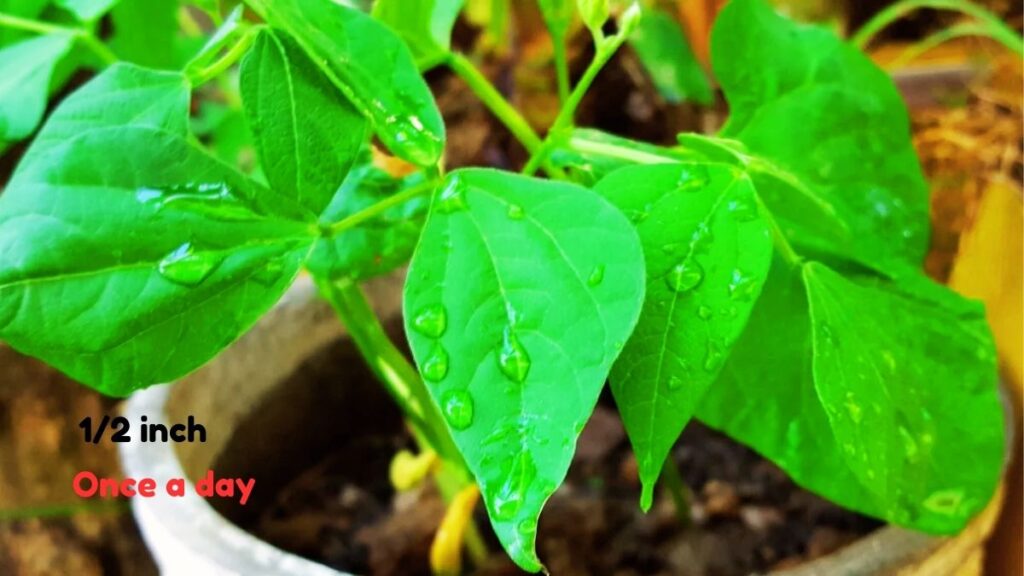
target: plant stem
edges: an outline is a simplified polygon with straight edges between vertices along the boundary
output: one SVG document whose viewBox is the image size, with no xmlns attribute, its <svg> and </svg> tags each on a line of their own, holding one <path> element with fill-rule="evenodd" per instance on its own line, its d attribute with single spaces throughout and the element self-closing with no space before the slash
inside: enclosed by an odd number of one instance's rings
<svg viewBox="0 0 1024 576">
<path fill-rule="evenodd" d="M 548 157 L 559 139 L 565 131 L 573 126 L 576 112 L 584 97 L 601 71 L 614 55 L 620 46 L 625 42 L 625 38 L 615 36 L 608 38 L 599 38 L 595 36 L 596 54 L 581 78 L 565 101 L 544 142 L 532 155 L 523 172 L 528 175 L 532 174 L 540 167 L 547 163 Z"/>
<path fill-rule="evenodd" d="M 249 49 L 255 38 L 259 28 L 250 28 L 219 58 L 209 65 L 194 72 L 189 72 L 189 78 L 194 88 L 197 87 L 218 76 L 239 61 Z"/>
<path fill-rule="evenodd" d="M 419 196 L 433 191 L 435 187 L 439 184 L 439 180 L 433 179 L 415 185 L 388 197 L 331 225 L 323 230 L 323 234 L 327 237 L 332 237 L 357 226 L 380 215 L 394 206 L 402 204 Z"/>
<path fill-rule="evenodd" d="M 558 91 L 560 102 L 564 104 L 569 99 L 571 87 L 568 58 L 566 42 L 564 34 L 558 34 L 552 33 L 552 38 Z"/>
<path fill-rule="evenodd" d="M 448 67 L 467 83 L 470 88 L 476 95 L 526 149 L 531 155 L 536 154 L 540 149 L 543 142 L 526 120 L 504 97 L 471 61 L 461 54 L 454 52 L 449 54 L 446 63 Z M 562 179 L 566 178 L 565 174 L 559 169 L 545 163 L 542 166 L 548 174 L 555 178 Z"/>
<path fill-rule="evenodd" d="M 442 463 L 435 477 L 442 496 L 448 501 L 474 481 L 441 415 L 437 409 L 417 371 L 390 339 L 359 286 L 348 280 L 335 282 L 315 277 L 318 288 L 332 306 L 365 360 L 410 421 L 414 436 L 422 448 L 429 447 L 441 457 Z M 470 525 L 465 537 L 465 543 L 471 556 L 479 562 L 487 558 L 487 549 L 475 525 Z"/>
<path fill-rule="evenodd" d="M 91 32 L 81 28 L 62 26 L 36 20 L 22 18 L 4 13 L 0 13 L 0 27 L 7 28 L 40 34 L 67 34 L 78 40 L 91 51 L 105 64 L 113 64 L 119 60 L 117 56 Z"/>
<path fill-rule="evenodd" d="M 681 525 L 685 528 L 689 527 L 692 523 L 692 517 L 690 507 L 689 499 L 686 493 L 686 488 L 675 462 L 672 460 L 671 455 L 666 460 L 662 472 L 662 479 L 673 501 L 677 517 Z"/>
<path fill-rule="evenodd" d="M 986 35 L 991 37 L 1019 55 L 1024 55 L 1024 40 L 1010 27 L 1003 22 L 994 14 L 982 7 L 965 0 L 902 0 L 891 5 L 879 12 L 866 23 L 851 38 L 851 43 L 862 50 L 869 44 L 876 34 L 893 22 L 902 18 L 912 11 L 922 8 L 940 9 L 960 12 L 976 19 L 985 25 L 988 31 Z"/>
</svg>

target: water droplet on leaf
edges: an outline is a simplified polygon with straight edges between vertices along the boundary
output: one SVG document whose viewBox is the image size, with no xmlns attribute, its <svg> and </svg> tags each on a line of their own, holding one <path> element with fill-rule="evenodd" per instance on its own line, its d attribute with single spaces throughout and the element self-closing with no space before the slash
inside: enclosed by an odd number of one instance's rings
<svg viewBox="0 0 1024 576">
<path fill-rule="evenodd" d="M 509 204 L 507 211 L 508 218 L 515 220 L 519 220 L 525 217 L 525 213 L 524 209 L 520 205 L 516 204 Z"/>
<path fill-rule="evenodd" d="M 704 272 L 700 265 L 692 260 L 686 260 L 673 268 L 665 279 L 670 289 L 676 292 L 685 292 L 696 288 L 702 281 L 704 276 Z"/>
<path fill-rule="evenodd" d="M 469 392 L 465 390 L 458 389 L 456 390 L 449 390 L 442 395 L 441 403 L 444 416 L 449 425 L 456 430 L 463 430 L 467 429 L 472 425 L 474 417 L 474 402 L 472 397 Z"/>
<path fill-rule="evenodd" d="M 434 304 L 424 308 L 416 316 L 413 321 L 413 326 L 415 330 L 426 336 L 433 338 L 439 338 L 445 333 L 447 326 L 447 312 L 445 308 L 442 304 Z"/>
<path fill-rule="evenodd" d="M 728 287 L 730 296 L 733 300 L 745 302 L 750 300 L 757 292 L 758 284 L 754 278 L 741 270 L 733 270 L 731 279 Z"/>
<path fill-rule="evenodd" d="M 162 259 L 158 266 L 159 273 L 170 281 L 187 286 L 195 286 L 201 284 L 214 270 L 223 259 L 219 254 L 212 252 L 195 250 L 191 243 L 184 243 Z"/>
<path fill-rule="evenodd" d="M 451 176 L 445 187 L 439 192 L 438 201 L 438 207 L 441 212 L 445 214 L 451 214 L 460 211 L 465 210 L 468 206 L 466 199 L 466 194 L 468 186 L 463 179 L 458 176 Z"/>
<path fill-rule="evenodd" d="M 590 275 L 587 282 L 589 286 L 593 287 L 597 286 L 603 282 L 606 268 L 603 264 L 595 266 Z"/>
<path fill-rule="evenodd" d="M 721 365 L 724 358 L 724 352 L 721 346 L 712 341 L 708 341 L 707 350 L 703 366 L 705 371 L 712 372 L 718 369 Z"/>
<path fill-rule="evenodd" d="M 748 193 L 739 195 L 737 198 L 729 201 L 728 206 L 729 211 L 738 222 L 748 222 L 758 218 L 758 211 L 755 203 L 749 192 Z"/>
<path fill-rule="evenodd" d="M 440 382 L 447 376 L 449 368 L 449 356 L 447 352 L 439 342 L 436 342 L 432 348 L 430 353 L 424 362 L 422 368 L 422 372 L 425 379 L 432 382 Z"/>
<path fill-rule="evenodd" d="M 503 332 L 502 344 L 498 352 L 498 362 L 501 372 L 512 381 L 518 383 L 524 382 L 530 369 L 531 361 L 525 348 L 520 342 L 511 327 L 506 327 Z"/>
<path fill-rule="evenodd" d="M 713 315 L 713 309 L 707 306 L 701 305 L 698 309 L 697 313 L 699 318 L 705 320 L 709 320 Z"/>
<path fill-rule="evenodd" d="M 676 190 L 680 192 L 697 192 L 706 188 L 709 184 L 711 179 L 708 171 L 706 167 L 702 165 L 683 165 L 676 186 Z"/>
</svg>

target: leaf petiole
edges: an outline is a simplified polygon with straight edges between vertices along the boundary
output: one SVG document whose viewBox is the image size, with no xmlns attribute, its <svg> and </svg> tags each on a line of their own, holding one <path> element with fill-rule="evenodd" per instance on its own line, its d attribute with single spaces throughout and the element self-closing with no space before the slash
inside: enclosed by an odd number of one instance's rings
<svg viewBox="0 0 1024 576">
<path fill-rule="evenodd" d="M 470 88 L 491 111 L 509 130 L 531 155 L 535 155 L 542 147 L 543 141 L 520 113 L 501 94 L 470 60 L 461 54 L 452 51 L 446 61 L 447 66 L 467 83 Z M 543 167 L 550 176 L 557 179 L 567 179 L 563 171 L 544 162 L 537 167 Z"/>
<path fill-rule="evenodd" d="M 575 114 L 583 99 L 600 72 L 626 40 L 627 35 L 620 34 L 615 36 L 599 38 L 595 36 L 596 55 L 564 103 L 556 119 L 548 133 L 547 138 L 534 152 L 522 172 L 527 175 L 531 175 L 548 162 L 548 157 L 555 146 L 551 142 L 558 139 L 561 133 L 572 127 L 575 118 Z"/>
<path fill-rule="evenodd" d="M 237 42 L 230 47 L 222 56 L 207 66 L 193 71 L 188 71 L 188 76 L 193 88 L 200 86 L 218 76 L 238 62 L 245 54 L 255 40 L 257 34 L 261 28 L 257 26 L 247 29 Z"/>
<path fill-rule="evenodd" d="M 439 184 L 439 180 L 432 179 L 415 185 L 408 188 L 347 217 L 322 229 L 321 233 L 326 237 L 332 237 L 374 218 L 391 208 L 409 201 L 419 196 L 433 191 L 435 187 Z"/>
<path fill-rule="evenodd" d="M 119 58 L 102 42 L 91 32 L 81 28 L 62 26 L 36 20 L 23 18 L 0 12 L 0 27 L 30 32 L 38 34 L 66 34 L 74 37 L 91 51 L 105 64 L 109 65 L 118 62 Z"/>
</svg>

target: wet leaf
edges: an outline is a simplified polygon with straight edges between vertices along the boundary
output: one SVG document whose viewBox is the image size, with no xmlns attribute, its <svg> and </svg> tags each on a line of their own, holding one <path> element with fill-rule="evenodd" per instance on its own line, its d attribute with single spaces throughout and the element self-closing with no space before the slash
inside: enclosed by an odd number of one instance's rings
<svg viewBox="0 0 1024 576">
<path fill-rule="evenodd" d="M 279 31 L 268 29 L 261 31 L 241 65 L 240 85 L 245 111 L 251 127 L 263 171 L 272 188 L 279 193 L 288 195 L 317 216 L 326 208 L 348 173 L 368 137 L 368 122 L 331 84 L 329 80 L 288 35 Z"/>
<path fill-rule="evenodd" d="M 988 502 L 998 481 L 1003 455 L 1003 426 L 996 388 L 996 371 L 993 344 L 980 307 L 923 278 L 908 279 L 905 286 L 868 278 L 848 279 L 816 262 L 797 269 L 777 261 L 748 325 L 716 384 L 711 387 L 698 411 L 698 418 L 747 444 L 783 467 L 797 483 L 843 506 L 903 526 L 934 533 L 955 533 Z"/>
<path fill-rule="evenodd" d="M 768 226 L 760 214 L 753 186 L 745 174 L 723 165 L 691 163 L 638 166 L 617 170 L 594 188 L 634 220 L 642 241 L 647 271 L 646 299 L 640 321 L 611 374 L 611 387 L 638 460 L 643 489 L 642 506 L 649 509 L 653 491 L 666 457 L 707 389 L 715 381 L 759 296 L 770 265 L 773 244 Z"/>
<path fill-rule="evenodd" d="M 520 567 L 534 572 L 542 568 L 534 551 L 537 522 L 542 506 L 565 477 L 578 436 L 593 409 L 612 364 L 635 325 L 643 300 L 643 257 L 639 240 L 628 220 L 612 205 L 586 188 L 486 170 L 463 170 L 452 173 L 435 194 L 427 222 L 409 272 L 404 298 L 406 329 L 415 359 L 481 489 L 495 532 L 512 558 Z"/>
<path fill-rule="evenodd" d="M 190 91 L 182 74 L 154 72 L 127 65 L 115 65 L 67 99 L 55 112 L 19 166 L 0 201 L 0 336 L 15 349 L 41 358 L 75 378 L 110 395 L 125 395 L 138 388 L 175 379 L 207 362 L 249 328 L 286 291 L 311 247 L 316 229 L 297 218 L 303 213 L 291 200 L 255 184 L 197 148 L 186 132 Z"/>
<path fill-rule="evenodd" d="M 799 186 L 784 182 L 778 194 L 768 194 L 759 182 L 758 189 L 795 243 L 854 259 L 884 271 L 903 265 L 920 266 L 928 243 L 928 190 L 910 139 L 910 128 L 907 110 L 891 78 L 864 55 L 823 28 L 797 24 L 780 16 L 763 0 L 735 0 L 727 5 L 717 20 L 712 39 L 712 65 L 730 106 L 730 118 L 721 135 L 742 141 L 753 155 L 766 159 L 799 179 Z M 801 187 L 808 189 L 835 209 L 856 240 L 847 245 L 820 246 L 820 235 L 811 229 L 815 214 L 785 206 L 788 198 L 802 196 Z"/>
<path fill-rule="evenodd" d="M 441 158 L 445 137 L 444 125 L 432 95 L 404 42 L 384 24 L 361 12 L 334 2 L 319 0 L 253 0 L 250 4 L 273 25 L 288 32 L 360 112 L 372 120 L 378 135 L 393 154 L 421 166 L 432 166 Z"/>
</svg>

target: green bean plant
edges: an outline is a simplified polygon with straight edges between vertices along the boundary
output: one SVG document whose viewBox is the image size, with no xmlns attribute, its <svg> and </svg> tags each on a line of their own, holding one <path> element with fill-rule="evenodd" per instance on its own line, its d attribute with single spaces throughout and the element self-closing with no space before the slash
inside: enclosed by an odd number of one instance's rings
<svg viewBox="0 0 1024 576">
<path fill-rule="evenodd" d="M 77 41 L 109 65 L 58 105 L 32 140 L 0 199 L 0 338 L 105 394 L 116 396 L 181 377 L 207 363 L 249 329 L 306 270 L 404 413 L 422 450 L 438 454 L 437 483 L 448 498 L 475 482 L 495 532 L 510 557 L 526 571 L 543 570 L 535 549 L 540 510 L 566 477 L 577 440 L 608 381 L 639 464 L 642 508 L 650 508 L 669 450 L 693 417 L 749 446 L 787 471 L 798 484 L 850 509 L 929 534 L 954 534 L 987 504 L 999 480 L 1004 440 L 993 340 L 981 306 L 929 280 L 920 270 L 929 242 L 929 191 L 911 143 L 908 113 L 892 81 L 862 53 L 826 29 L 797 24 L 778 15 L 762 0 L 732 0 L 719 15 L 712 39 L 713 71 L 731 116 L 718 135 L 680 134 L 676 146 L 657 146 L 575 126 L 576 111 L 601 70 L 627 41 L 644 57 L 666 99 L 710 101 L 710 87 L 699 70 L 686 79 L 656 63 L 693 57 L 667 15 L 636 3 L 609 6 L 607 0 L 540 0 L 554 42 L 561 111 L 542 136 L 481 72 L 473 58 L 452 49 L 451 32 L 463 6 L 461 0 L 385 0 L 357 5 L 329 0 L 246 0 L 244 6 L 202 5 L 217 28 L 179 68 L 122 61 L 95 33 L 95 17 L 114 2 L 62 2 L 87 23 L 69 32 L 29 16 L 0 16 L 0 26 L 30 37 L 0 53 L 18 50 L 26 84 L 0 105 L 7 140 L 28 136 L 43 113 L 51 65 L 33 64 Z M 438 66 L 459 75 L 531 155 L 521 173 L 482 167 L 445 170 L 445 123 L 421 72 Z M 193 98 L 218 81 L 234 87 L 258 166 L 244 170 L 196 136 L 189 122 Z M 360 287 L 363 281 L 407 265 L 403 321 L 415 368 L 387 337 Z M 595 56 L 581 76 L 571 78 L 564 44 L 572 29 L 591 34 Z M 399 178 L 375 165 L 373 143 L 418 169 Z"/>
</svg>

